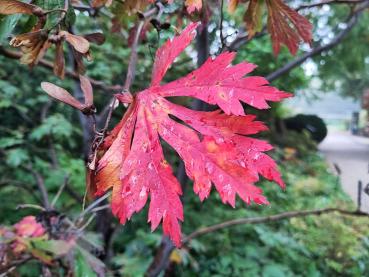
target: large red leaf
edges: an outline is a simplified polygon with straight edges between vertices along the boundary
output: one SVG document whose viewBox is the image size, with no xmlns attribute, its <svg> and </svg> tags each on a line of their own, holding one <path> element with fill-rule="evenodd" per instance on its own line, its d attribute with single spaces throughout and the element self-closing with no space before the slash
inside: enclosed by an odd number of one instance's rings
<svg viewBox="0 0 369 277">
<path fill-rule="evenodd" d="M 150 197 L 149 215 L 148 219 L 153 230 L 163 221 L 163 232 L 170 236 L 176 246 L 181 246 L 181 234 L 179 221 L 183 221 L 183 208 L 180 200 L 181 188 L 163 154 L 160 138 L 167 142 L 179 155 L 184 162 L 187 175 L 194 181 L 194 191 L 202 200 L 208 197 L 213 183 L 223 202 L 235 206 L 236 194 L 247 203 L 267 204 L 268 202 L 262 194 L 262 190 L 253 184 L 259 180 L 259 174 L 285 187 L 274 161 L 263 152 L 272 148 L 267 142 L 245 136 L 266 130 L 265 126 L 252 115 L 245 115 L 240 100 L 258 108 L 268 108 L 266 101 L 278 101 L 290 95 L 268 85 L 263 77 L 243 77 L 256 67 L 246 62 L 230 67 L 234 53 L 224 53 L 214 59 L 210 59 L 201 67 L 182 79 L 160 86 L 160 82 L 173 61 L 193 39 L 197 23 L 192 23 L 184 30 L 181 35 L 166 43 L 157 51 L 152 78 L 152 86 L 136 94 L 130 107 L 119 124 L 105 140 L 103 147 L 106 151 L 99 162 L 95 179 L 98 196 L 113 187 L 112 210 L 123 224 L 136 212 L 140 211 Z M 164 98 L 170 96 L 188 96 L 197 98 L 212 104 L 217 104 L 222 110 L 210 112 L 194 111 L 171 102 Z"/>
</svg>

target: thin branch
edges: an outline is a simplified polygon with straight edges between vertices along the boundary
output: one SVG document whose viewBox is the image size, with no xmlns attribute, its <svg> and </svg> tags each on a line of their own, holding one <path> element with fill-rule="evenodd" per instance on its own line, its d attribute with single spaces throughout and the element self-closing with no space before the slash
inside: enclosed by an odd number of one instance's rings
<svg viewBox="0 0 369 277">
<path fill-rule="evenodd" d="M 57 193 L 53 199 L 51 203 L 51 206 L 54 207 L 59 198 L 67 185 L 69 181 L 69 177 L 67 174 L 64 178 L 64 182 L 63 183 L 60 187 Z"/>
<path fill-rule="evenodd" d="M 42 201 L 44 206 L 46 210 L 50 210 L 51 208 L 51 206 L 49 202 L 48 195 L 45 184 L 44 179 L 39 172 L 33 169 L 32 164 L 29 164 L 23 167 L 30 172 L 33 175 L 36 182 L 38 188 L 41 194 Z"/>
<path fill-rule="evenodd" d="M 94 87 L 98 89 L 100 89 L 106 92 L 112 93 L 117 92 L 122 90 L 122 86 L 115 85 L 113 86 L 107 85 L 104 83 L 100 81 L 90 78 L 89 79 L 89 80 Z M 8 58 L 15 59 L 20 59 L 22 55 L 20 52 L 16 51 L 9 50 L 2 46 L 0 46 L 0 54 Z M 38 64 L 48 69 L 52 70 L 54 66 L 53 63 L 44 59 L 41 59 Z M 66 69 L 65 75 L 70 77 L 78 81 L 79 81 L 79 74 L 73 71 L 67 70 Z"/>
<path fill-rule="evenodd" d="M 246 44 L 252 40 L 263 36 L 267 34 L 267 29 L 265 25 L 263 29 L 263 30 L 259 32 L 256 33 L 253 37 L 249 37 L 248 33 L 245 32 L 240 34 L 232 41 L 228 47 L 227 47 L 229 51 L 236 51 L 242 46 Z"/>
<path fill-rule="evenodd" d="M 325 5 L 336 4 L 358 4 L 363 2 L 366 0 L 326 0 L 315 3 L 305 4 L 303 4 L 296 8 L 296 11 L 299 11 L 303 9 L 307 9 L 311 8 L 318 7 Z"/>
<path fill-rule="evenodd" d="M 111 192 L 108 192 L 103 196 L 99 198 L 90 204 L 78 217 L 75 221 L 76 222 L 83 218 L 83 217 L 91 211 L 111 195 Z"/>
<path fill-rule="evenodd" d="M 186 244 L 193 239 L 199 236 L 221 230 L 230 227 L 238 225 L 249 224 L 256 224 L 267 223 L 293 218 L 311 216 L 309 215 L 319 216 L 323 214 L 338 213 L 342 215 L 353 216 L 364 216 L 368 218 L 369 214 L 359 211 L 353 211 L 345 210 L 337 208 L 326 208 L 324 209 L 295 211 L 286 212 L 269 216 L 261 217 L 247 218 L 243 218 L 226 221 L 224 222 L 207 227 L 201 228 L 192 233 L 184 238 L 182 242 Z"/>
<path fill-rule="evenodd" d="M 129 61 L 127 73 L 125 83 L 123 89 L 126 92 L 128 92 L 132 84 L 135 75 L 137 60 L 137 55 L 138 51 L 137 49 L 141 33 L 144 26 L 145 22 L 144 20 L 141 20 L 138 25 L 133 42 L 131 48 L 131 53 Z"/>
<path fill-rule="evenodd" d="M 0 274 L 1 274 L 0 276 L 9 276 L 8 274 L 15 269 L 20 266 L 24 264 L 33 259 L 35 258 L 31 257 L 27 257 L 20 260 L 16 260 L 5 266 L 1 268 Z"/>
<path fill-rule="evenodd" d="M 16 209 L 18 210 L 19 209 L 24 209 L 28 208 L 35 209 L 43 211 L 46 211 L 44 207 L 38 205 L 32 204 L 19 204 L 21 205 L 17 205 Z"/>
<path fill-rule="evenodd" d="M 123 89 L 124 92 L 129 92 L 130 88 L 135 77 L 135 73 L 136 69 L 137 61 L 138 45 L 140 40 L 141 34 L 142 31 L 147 19 L 148 19 L 157 13 L 158 13 L 158 17 L 162 12 L 162 5 L 158 4 L 153 8 L 142 14 L 139 14 L 140 20 L 138 24 L 133 42 L 131 46 L 131 51 L 125 82 Z"/>
<path fill-rule="evenodd" d="M 273 72 L 269 74 L 266 78 L 270 82 L 278 78 L 282 75 L 288 72 L 296 67 L 300 65 L 308 59 L 321 53 L 334 47 L 340 43 L 356 24 L 361 13 L 365 9 L 369 7 L 369 1 L 367 0 L 364 5 L 362 5 L 351 15 L 346 23 L 347 24 L 346 28 L 339 33 L 331 42 L 325 45 L 321 45 L 302 55 Z"/>
<path fill-rule="evenodd" d="M 323 208 L 325 209 L 310 210 L 292 211 L 261 217 L 245 218 L 241 218 L 227 221 L 206 227 L 201 228 L 184 237 L 181 244 L 185 245 L 188 244 L 191 240 L 200 236 L 218 231 L 227 228 L 239 225 L 250 224 L 258 224 L 274 222 L 287 219 L 299 217 L 314 216 L 319 216 L 324 214 L 337 213 L 342 215 L 351 216 L 362 216 L 369 217 L 369 214 L 359 211 L 360 210 L 354 211 L 346 210 L 338 208 Z M 146 276 L 153 277 L 158 276 L 165 267 L 165 262 L 157 258 L 161 256 L 169 257 L 171 253 L 175 248 L 175 247 L 172 243 L 168 243 L 169 240 L 166 236 L 166 244 L 164 240 L 161 245 L 165 244 L 166 247 L 161 247 L 159 248 L 161 252 L 156 255 L 154 262 L 161 262 L 163 265 L 154 269 L 152 268 L 147 271 Z"/>
<path fill-rule="evenodd" d="M 223 28 L 224 14 L 224 10 L 223 12 L 224 6 L 224 0 L 220 0 L 220 21 L 219 25 L 220 33 L 221 49 L 221 53 L 226 47 L 225 39 L 223 33 Z"/>
</svg>

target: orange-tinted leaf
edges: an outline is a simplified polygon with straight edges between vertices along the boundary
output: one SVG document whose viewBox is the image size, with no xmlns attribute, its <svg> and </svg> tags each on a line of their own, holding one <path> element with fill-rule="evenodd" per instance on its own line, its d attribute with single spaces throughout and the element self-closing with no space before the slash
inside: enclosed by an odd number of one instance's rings
<svg viewBox="0 0 369 277">
<path fill-rule="evenodd" d="M 50 96 L 79 110 L 82 110 L 85 106 L 82 104 L 69 93 L 69 92 L 62 88 L 51 83 L 47 82 L 42 82 L 41 85 L 42 89 Z"/>
<path fill-rule="evenodd" d="M 71 34 L 69 32 L 65 31 L 61 31 L 60 34 L 64 36 L 66 41 L 78 52 L 82 54 L 86 54 L 89 50 L 90 45 L 87 39 L 84 38 L 84 37 Z"/>
<path fill-rule="evenodd" d="M 231 14 L 232 13 L 236 10 L 237 6 L 238 6 L 239 0 L 229 0 L 228 3 L 229 1 L 228 10 Z"/>
<path fill-rule="evenodd" d="M 40 8 L 34 5 L 15 0 L 1 0 L 0 3 L 0 14 L 1 14 L 9 15 L 19 13 L 32 15 L 35 10 Z"/>
<path fill-rule="evenodd" d="M 134 128 L 136 113 L 136 109 L 135 104 L 132 104 L 129 109 L 125 114 L 120 123 L 105 140 L 106 145 L 109 149 L 108 150 L 99 162 L 98 174 L 96 178 L 97 195 L 101 194 L 115 185 L 118 186 L 120 183 L 120 172 L 121 166 L 124 160 L 128 155 Z"/>
<path fill-rule="evenodd" d="M 246 23 L 249 38 L 254 37 L 255 33 L 261 31 L 262 27 L 262 19 L 264 3 L 262 1 L 258 0 L 250 0 L 248 8 L 244 18 Z"/>
<path fill-rule="evenodd" d="M 265 0 L 267 5 L 268 13 L 268 29 L 271 35 L 273 43 L 273 50 L 276 55 L 279 53 L 281 44 L 285 44 L 293 55 L 297 52 L 299 43 L 302 41 L 307 43 L 311 43 L 312 37 L 312 25 L 306 18 L 299 14 L 288 6 L 281 0 Z"/>
<path fill-rule="evenodd" d="M 176 247 L 181 245 L 181 233 L 179 221 L 183 221 L 183 210 L 180 198 L 182 190 L 163 154 L 160 139 L 168 143 L 179 155 L 184 162 L 187 176 L 194 181 L 194 191 L 203 200 L 208 196 L 213 185 L 220 195 L 223 202 L 235 206 L 237 194 L 246 203 L 268 204 L 267 200 L 255 183 L 259 180 L 260 175 L 285 187 L 274 161 L 264 153 L 272 148 L 267 142 L 245 136 L 257 133 L 267 129 L 262 123 L 255 120 L 255 116 L 245 115 L 240 100 L 257 108 L 268 108 L 267 101 L 278 101 L 290 95 L 268 85 L 267 81 L 261 77 L 243 77 L 256 67 L 246 62 L 231 66 L 235 53 L 224 53 L 214 59 L 210 59 L 201 67 L 185 77 L 165 85 L 160 85 L 161 80 L 173 61 L 193 39 L 197 23 L 192 23 L 179 36 L 166 42 L 157 52 L 153 70 L 151 87 L 136 94 L 132 103 L 122 120 L 105 140 L 102 148 L 108 149 L 99 161 L 94 183 L 97 187 L 97 195 L 101 195 L 109 189 L 113 187 L 112 202 L 112 211 L 123 224 L 135 213 L 141 210 L 150 198 L 148 221 L 153 231 L 162 221 L 164 233 L 170 236 Z M 206 112 L 194 111 L 173 103 L 165 98 L 172 96 L 186 96 L 198 98 L 208 103 L 217 105 L 224 111 Z"/>
<path fill-rule="evenodd" d="M 201 11 L 202 5 L 202 0 L 186 0 L 185 3 L 185 4 L 187 8 L 188 13 L 191 13 L 195 11 L 195 10 L 200 11 Z"/>
<path fill-rule="evenodd" d="M 144 0 L 127 0 L 123 2 L 123 7 L 122 7 L 125 12 L 130 15 L 135 13 L 144 11 L 150 1 Z"/>
<path fill-rule="evenodd" d="M 23 54 L 20 60 L 21 63 L 26 64 L 32 66 L 36 64 L 43 56 L 50 45 L 47 40 L 48 38 L 48 33 L 43 30 L 27 33 L 16 36 L 11 40 L 9 44 L 14 47 L 20 47 Z"/>
<path fill-rule="evenodd" d="M 105 5 L 106 6 L 110 6 L 112 4 L 112 0 L 93 0 L 91 4 L 92 7 L 97 8 L 95 7 L 100 7 Z"/>
</svg>

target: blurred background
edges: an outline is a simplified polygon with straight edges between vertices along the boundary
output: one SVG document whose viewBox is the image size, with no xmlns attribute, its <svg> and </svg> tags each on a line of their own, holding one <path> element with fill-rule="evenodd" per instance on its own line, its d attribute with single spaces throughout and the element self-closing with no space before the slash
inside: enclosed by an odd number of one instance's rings
<svg viewBox="0 0 369 277">
<path fill-rule="evenodd" d="M 234 209 L 222 203 L 215 191 L 203 204 L 192 191 L 190 181 L 186 180 L 184 197 L 185 217 L 183 232 L 187 235 L 199 228 L 237 218 L 266 216 L 284 212 L 336 207 L 347 210 L 369 212 L 368 188 L 369 178 L 369 127 L 368 123 L 369 95 L 369 14 L 366 10 L 350 30 L 334 47 L 310 57 L 303 63 L 272 81 L 272 85 L 295 94 L 294 98 L 271 106 L 270 110 L 258 111 L 247 107 L 246 112 L 255 114 L 271 128 L 262 134 L 262 138 L 271 142 L 275 148 L 270 154 L 276 159 L 287 186 L 285 191 L 262 179 L 259 184 L 268 198 L 270 206 L 245 205 L 239 201 Z M 72 218 L 81 214 L 85 188 L 85 162 L 91 137 L 90 122 L 78 112 L 49 98 L 40 88 L 41 81 L 53 82 L 67 89 L 77 97 L 81 96 L 78 82 L 67 76 L 63 81 L 53 76 L 49 68 L 39 65 L 31 70 L 9 55 L 9 35 L 1 35 L 0 51 L 0 224 L 6 226 L 13 225 L 27 215 L 38 215 L 39 211 L 28 207 L 19 209 L 15 207 L 26 204 L 41 205 L 42 199 L 37 183 L 43 181 L 51 200 L 57 195 L 62 185 L 63 189 L 54 206 L 59 213 Z M 182 248 L 171 251 L 165 269 L 166 276 L 367 276 L 369 272 L 369 221 L 367 217 L 333 213 L 316 216 L 299 217 L 262 224 L 239 225 L 195 238 Z M 147 208 L 123 227 L 110 213 L 109 209 L 99 211 L 83 232 L 83 237 L 93 243 L 92 255 L 105 263 L 109 276 L 144 276 L 153 261 L 162 241 L 161 229 L 151 233 L 147 221 Z M 269 35 L 262 35 L 241 45 L 237 50 L 237 62 L 246 60 L 258 65 L 254 75 L 265 76 L 319 46 L 328 44 L 348 26 L 346 20 L 351 11 L 351 5 L 325 5 L 301 11 L 314 25 L 312 48 L 304 44 L 294 58 L 285 47 L 277 57 L 273 53 Z M 110 19 L 90 16 L 77 10 L 75 32 L 80 34 L 98 30 L 106 34 L 106 42 L 100 46 L 92 45 L 93 61 L 86 65 L 88 76 L 110 85 L 123 84 L 130 52 L 130 33 L 135 31 L 133 16 L 121 21 L 123 28 L 111 33 L 112 23 Z M 210 55 L 218 54 L 219 46 L 218 12 L 214 10 L 205 25 L 205 36 L 198 36 L 197 41 L 177 60 L 166 76 L 166 81 L 177 79 L 196 68 L 207 49 Z M 139 91 L 149 85 L 154 50 L 175 33 L 173 28 L 161 31 L 159 36 L 151 24 L 142 36 L 142 42 L 139 46 L 137 72 L 132 91 Z M 243 9 L 238 9 L 233 16 L 226 13 L 223 24 L 228 43 L 237 37 L 236 29 L 243 24 Z M 16 267 L 17 276 L 40 276 L 44 270 L 35 259 Z M 95 86 L 94 94 L 98 115 L 104 116 L 104 109 L 111 99 L 112 92 Z M 75 262 L 82 270 L 81 276 L 96 276 L 88 268 L 87 262 L 81 258 Z M 28 18 L 22 17 L 12 32 L 16 34 L 24 32 Z M 120 120 L 126 108 L 120 107 L 114 111 L 111 127 Z M 166 149 L 165 156 L 178 168 L 179 160 L 170 149 Z M 73 65 L 70 50 L 66 46 L 67 68 L 72 71 Z M 314 1 L 287 1 L 294 7 Z M 175 18 L 166 17 L 167 21 L 180 29 Z M 45 60 L 53 60 L 53 49 L 46 54 Z M 66 276 L 62 266 L 56 266 L 59 275 Z M 191 105 L 190 100 L 178 99 L 182 105 Z M 164 14 L 171 12 L 180 6 L 174 4 Z"/>
</svg>

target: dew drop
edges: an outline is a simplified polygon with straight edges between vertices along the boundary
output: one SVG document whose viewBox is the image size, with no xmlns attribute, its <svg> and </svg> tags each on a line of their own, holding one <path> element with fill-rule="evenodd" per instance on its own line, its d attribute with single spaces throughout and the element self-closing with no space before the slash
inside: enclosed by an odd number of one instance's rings
<svg viewBox="0 0 369 277">
<path fill-rule="evenodd" d="M 213 164 L 212 164 L 209 162 L 208 161 L 205 165 L 206 171 L 210 174 L 212 174 L 214 172 L 214 168 Z"/>
<path fill-rule="evenodd" d="M 221 173 L 218 177 L 218 178 L 221 183 L 224 179 L 224 177 Z"/>
<path fill-rule="evenodd" d="M 258 160 L 260 156 L 260 153 L 256 153 L 254 156 L 254 160 Z"/>
<path fill-rule="evenodd" d="M 132 193 L 129 186 L 127 186 L 122 192 L 121 196 L 124 198 L 127 197 L 132 194 Z"/>
<path fill-rule="evenodd" d="M 136 175 L 132 175 L 134 176 L 131 176 L 130 181 L 131 179 L 131 183 L 134 185 L 137 184 L 137 179 L 138 179 Z"/>
<path fill-rule="evenodd" d="M 220 144 L 223 143 L 224 143 L 224 139 L 221 137 L 220 137 L 216 139 L 216 143 Z"/>
<path fill-rule="evenodd" d="M 228 195 L 230 195 L 232 192 L 232 188 L 230 184 L 226 184 L 223 188 L 223 191 Z"/>
<path fill-rule="evenodd" d="M 143 144 L 142 145 L 142 149 L 144 152 L 148 152 L 148 145 L 149 144 L 145 143 Z"/>
<path fill-rule="evenodd" d="M 146 187 L 143 187 L 140 192 L 139 195 L 140 200 L 144 199 L 145 198 L 147 194 L 146 189 Z"/>
<path fill-rule="evenodd" d="M 154 165 L 151 161 L 148 165 L 148 169 L 153 170 L 154 169 Z"/>
<path fill-rule="evenodd" d="M 246 168 L 246 165 L 244 161 L 240 161 L 240 163 L 241 167 Z"/>
</svg>

